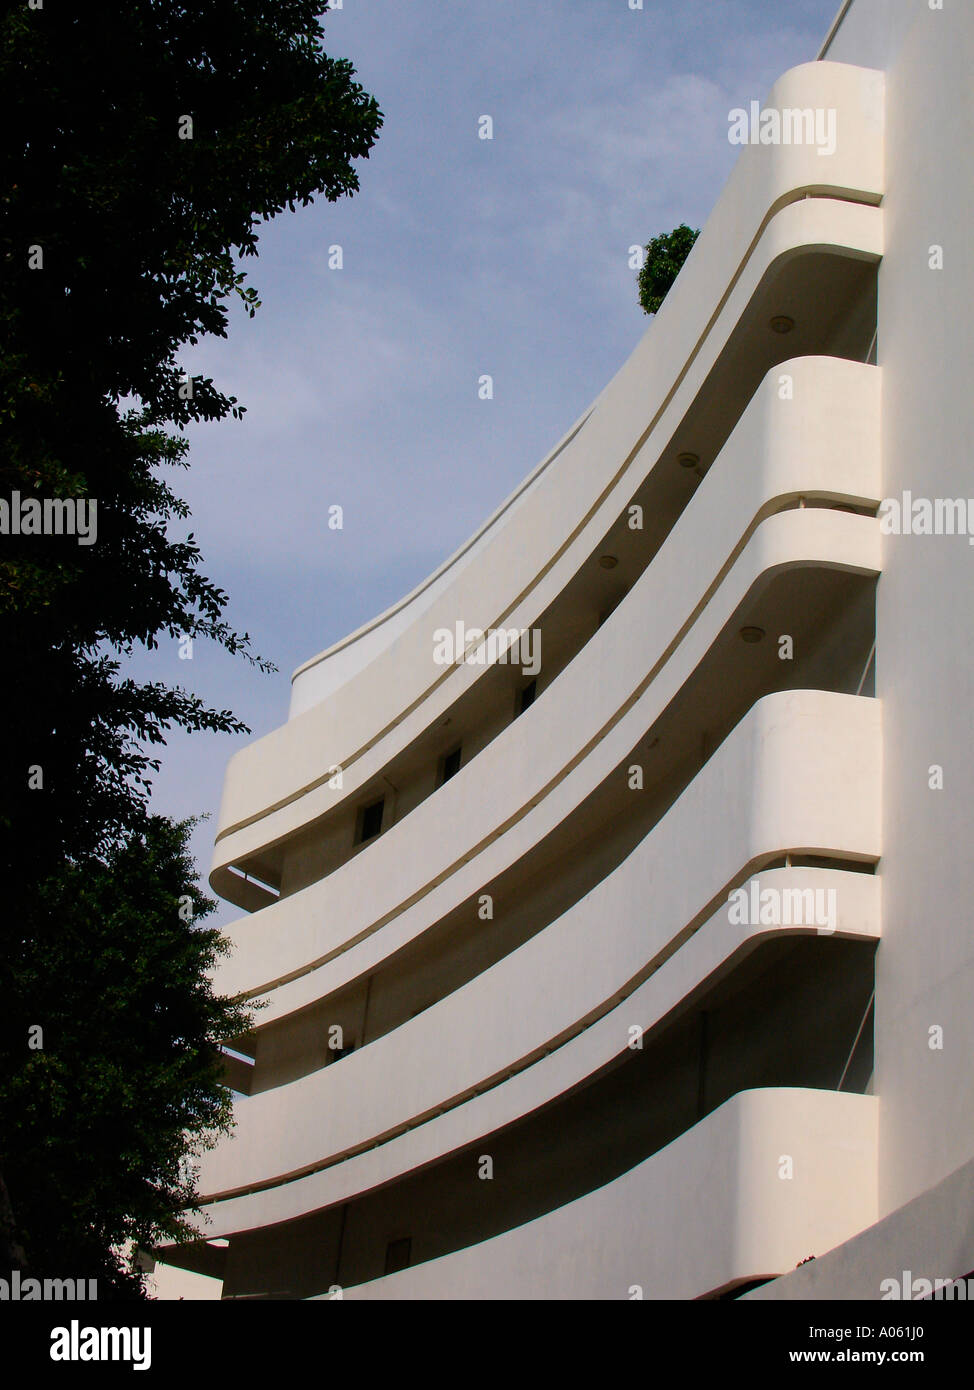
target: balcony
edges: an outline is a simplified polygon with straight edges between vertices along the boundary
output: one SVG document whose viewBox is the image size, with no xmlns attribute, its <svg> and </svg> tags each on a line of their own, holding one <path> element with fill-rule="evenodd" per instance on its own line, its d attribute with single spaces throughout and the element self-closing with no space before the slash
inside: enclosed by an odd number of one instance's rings
<svg viewBox="0 0 974 1390">
<path fill-rule="evenodd" d="M 829 503 L 873 509 L 879 502 L 878 368 L 816 357 L 787 363 L 795 398 L 781 399 L 777 371 L 763 385 L 653 564 L 545 695 L 434 796 L 328 877 L 233 927 L 234 957 L 219 967 L 218 986 L 227 993 L 273 991 L 271 1006 L 259 1019 L 262 1026 L 350 984 L 444 918 L 561 826 L 614 768 L 625 768 L 633 747 L 658 721 L 749 599 L 787 572 L 878 573 L 880 535 L 874 518 L 831 509 Z M 721 658 L 704 682 L 711 694 L 740 686 L 741 679 Z M 789 610 L 797 595 L 779 604 L 777 631 L 796 632 L 803 615 Z"/>
<path fill-rule="evenodd" d="M 627 1047 L 628 1029 L 656 997 L 656 1014 L 692 991 L 724 956 L 695 955 L 694 937 L 706 920 L 725 914 L 728 890 L 784 852 L 872 864 L 880 855 L 880 708 L 877 701 L 816 691 L 791 691 L 767 697 L 753 708 L 650 834 L 614 873 L 548 928 L 502 961 L 412 1020 L 335 1065 L 240 1102 L 236 1136 L 204 1159 L 201 1184 L 217 1200 L 209 1210 L 221 1232 L 288 1218 L 392 1178 L 525 1116 L 604 1066 Z M 875 931 L 872 877 L 849 872 L 839 902 L 852 921 L 843 934 Z M 674 873 L 693 848 L 694 874 Z M 651 1007 L 645 1025 L 655 1026 Z"/>
<path fill-rule="evenodd" d="M 455 1253 L 343 1291 L 343 1298 L 376 1300 L 449 1299 L 551 1300 L 556 1299 L 693 1299 L 732 1292 L 735 1287 L 788 1272 L 809 1255 L 821 1255 L 874 1222 L 877 1216 L 876 1165 L 877 1102 L 874 1097 L 805 1090 L 770 1089 L 741 1093 L 653 1157 L 610 1184 L 532 1222 Z"/>
</svg>

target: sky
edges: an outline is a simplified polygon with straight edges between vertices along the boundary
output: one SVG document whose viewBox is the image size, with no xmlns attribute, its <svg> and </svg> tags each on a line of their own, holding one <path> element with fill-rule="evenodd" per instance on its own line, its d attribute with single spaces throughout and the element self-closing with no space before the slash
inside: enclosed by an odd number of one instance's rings
<svg viewBox="0 0 974 1390">
<path fill-rule="evenodd" d="M 190 506 L 206 574 L 232 596 L 227 617 L 279 671 L 272 676 L 199 641 L 184 661 L 174 640 L 133 661 L 132 674 L 192 688 L 218 709 L 230 708 L 252 728 L 251 736 L 172 733 L 154 782 L 153 810 L 177 817 L 211 814 L 192 839 L 202 879 L 208 872 L 224 771 L 232 751 L 286 721 L 292 669 L 395 603 L 461 545 L 567 431 L 624 363 L 649 323 L 639 306 L 629 249 L 684 222 L 702 227 L 739 153 L 727 140 L 729 111 L 765 97 L 779 74 L 816 56 L 839 0 L 641 0 L 500 0 L 344 0 L 323 18 L 325 52 L 350 59 L 363 86 L 379 103 L 385 123 L 370 158 L 357 164 L 361 190 L 351 198 L 286 213 L 261 229 L 259 257 L 243 265 L 263 304 L 255 319 L 234 311 L 227 340 L 207 340 L 180 358 L 190 375 L 205 375 L 248 408 L 244 417 L 190 428 L 190 470 L 172 480 Z M 223 903 L 211 923 L 231 924 L 240 910 Z M 343 530 L 326 525 L 332 505 L 343 507 Z M 493 378 L 493 399 L 480 399 L 479 380 Z M 483 115 L 493 120 L 492 140 L 480 139 Z M 329 268 L 333 246 L 342 247 L 342 269 Z"/>
</svg>

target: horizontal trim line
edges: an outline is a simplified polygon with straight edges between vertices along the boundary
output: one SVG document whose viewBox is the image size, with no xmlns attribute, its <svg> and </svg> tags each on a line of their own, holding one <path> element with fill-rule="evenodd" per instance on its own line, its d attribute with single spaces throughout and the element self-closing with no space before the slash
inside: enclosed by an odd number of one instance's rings
<svg viewBox="0 0 974 1390">
<path fill-rule="evenodd" d="M 768 864 L 787 854 L 814 853 L 807 847 L 779 848 L 750 861 L 699 910 L 689 922 L 619 989 L 570 1027 L 474 1086 L 399 1124 L 340 1153 L 267 1180 L 201 1196 L 200 1205 L 217 1203 L 269 1190 L 320 1172 L 382 1145 L 496 1087 L 568 1043 L 623 1004 L 646 980 L 663 966 L 713 915 L 729 894 Z M 759 934 L 776 937 L 818 935 L 815 927 L 780 927 Z M 849 940 L 839 932 L 829 940 Z M 849 863 L 863 863 L 862 859 L 849 856 Z M 829 858 L 843 858 L 832 849 Z M 619 1056 L 628 1049 L 623 1042 Z M 864 861 L 874 865 L 879 859 Z"/>
<path fill-rule="evenodd" d="M 844 0 L 817 55 L 817 61 L 822 61 L 829 49 L 851 7 L 853 0 Z"/>
<path fill-rule="evenodd" d="M 797 500 L 791 507 L 775 510 L 776 497 L 761 508 L 732 550 L 698 603 L 644 677 L 613 715 L 531 801 L 516 811 L 486 836 L 414 893 L 355 935 L 313 961 L 244 993 L 241 998 L 251 1000 L 313 972 L 369 937 L 420 901 L 524 818 L 584 761 L 641 698 L 701 616 L 728 573 L 760 525 L 774 516 L 793 510 L 801 510 Z"/>
</svg>

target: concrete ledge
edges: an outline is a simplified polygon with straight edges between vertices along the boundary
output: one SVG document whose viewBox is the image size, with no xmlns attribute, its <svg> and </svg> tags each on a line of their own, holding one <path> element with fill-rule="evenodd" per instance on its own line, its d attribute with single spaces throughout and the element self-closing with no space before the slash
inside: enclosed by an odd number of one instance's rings
<svg viewBox="0 0 974 1390">
<path fill-rule="evenodd" d="M 745 1298 L 762 1301 L 797 1300 L 875 1301 L 926 1298 L 942 1281 L 958 1279 L 974 1269 L 974 1159 L 931 1188 L 858 1235 L 810 1263 L 747 1294 Z"/>
<path fill-rule="evenodd" d="M 740 1093 L 654 1156 L 606 1186 L 532 1222 L 458 1252 L 344 1291 L 344 1298 L 377 1300 L 470 1299 L 534 1300 L 693 1299 L 777 1269 L 791 1268 L 811 1251 L 870 1220 L 876 1205 L 876 1103 L 873 1097 L 803 1089 L 771 1088 Z M 793 1161 L 793 1178 L 782 1177 L 784 1155 Z"/>
</svg>

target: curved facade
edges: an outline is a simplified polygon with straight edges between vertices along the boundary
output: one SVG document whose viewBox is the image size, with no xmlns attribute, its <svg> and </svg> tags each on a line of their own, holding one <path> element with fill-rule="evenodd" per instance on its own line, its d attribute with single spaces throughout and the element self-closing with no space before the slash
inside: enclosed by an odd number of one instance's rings
<svg viewBox="0 0 974 1390">
<path fill-rule="evenodd" d="M 882 289 L 886 250 L 887 129 L 885 65 L 822 60 L 785 73 L 764 107 L 838 113 L 834 153 L 801 143 L 747 146 L 684 269 L 635 352 L 586 413 L 479 532 L 412 595 L 294 673 L 289 722 L 231 760 L 221 804 L 211 884 L 250 915 L 236 924 L 217 987 L 266 1002 L 227 1070 L 238 1096 L 236 1133 L 203 1161 L 205 1238 L 169 1258 L 223 1278 L 224 1297 L 591 1298 L 734 1297 L 856 1237 L 884 1214 L 883 1095 L 874 1078 L 883 996 L 876 997 L 886 866 L 888 732 L 875 678 L 884 652 L 876 614 L 886 555 L 878 513 L 886 489 Z"/>
</svg>

